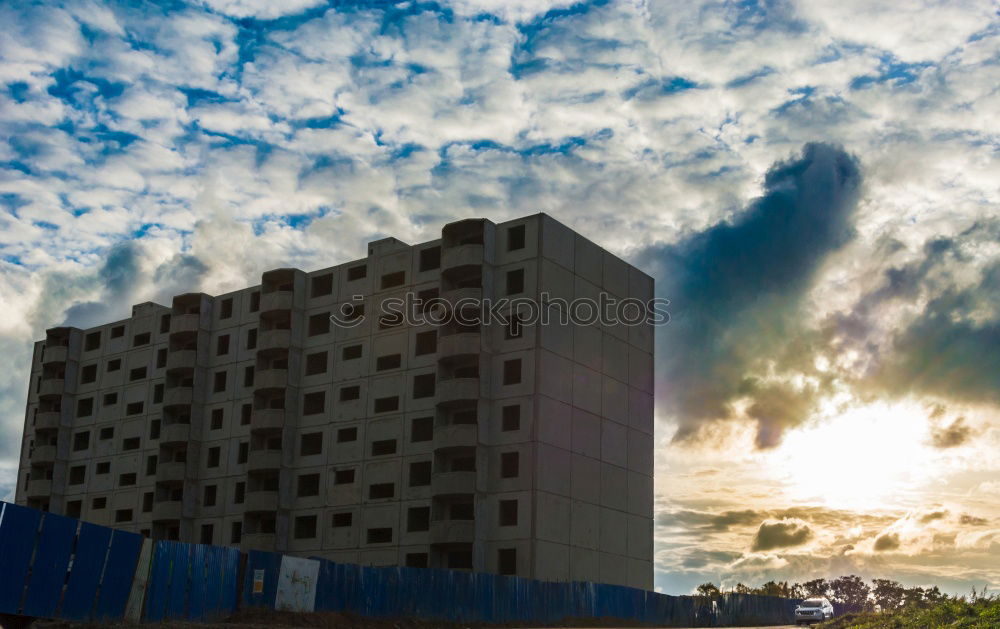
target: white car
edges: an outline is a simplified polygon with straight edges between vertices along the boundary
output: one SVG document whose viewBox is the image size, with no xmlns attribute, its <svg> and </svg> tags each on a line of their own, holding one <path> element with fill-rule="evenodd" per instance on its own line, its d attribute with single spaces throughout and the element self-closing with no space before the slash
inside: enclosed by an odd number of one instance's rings
<svg viewBox="0 0 1000 629">
<path fill-rule="evenodd" d="M 834 610 L 832 605 L 829 600 L 823 597 L 805 599 L 795 608 L 795 620 L 796 624 L 808 624 L 823 621 L 834 617 Z"/>
</svg>

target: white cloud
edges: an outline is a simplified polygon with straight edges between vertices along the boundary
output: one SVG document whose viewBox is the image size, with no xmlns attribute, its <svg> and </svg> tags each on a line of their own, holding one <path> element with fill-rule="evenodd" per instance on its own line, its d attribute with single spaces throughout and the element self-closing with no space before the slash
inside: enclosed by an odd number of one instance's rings
<svg viewBox="0 0 1000 629">
<path fill-rule="evenodd" d="M 287 15 L 294 15 L 325 3 L 326 0 L 285 0 L 279 3 L 272 0 L 202 0 L 205 6 L 215 11 L 237 18 L 253 18 L 265 20 L 275 19 Z"/>
<path fill-rule="evenodd" d="M 5 257 L 0 275 L 0 345 L 15 362 L 0 379 L 0 420 L 7 442 L 19 441 L 30 341 L 63 318 L 67 305 L 100 298 L 93 276 L 108 248 L 147 226 L 137 251 L 150 286 L 128 297 L 142 301 L 174 286 L 156 286 L 152 272 L 182 253 L 196 256 L 206 267 L 199 289 L 216 292 L 256 282 L 264 269 L 291 264 L 313 269 L 360 256 L 368 239 L 390 234 L 411 242 L 434 238 L 441 224 L 456 217 L 482 215 L 498 220 L 543 210 L 624 255 L 655 242 L 669 242 L 731 216 L 759 191 L 767 167 L 813 140 L 837 141 L 860 157 L 867 182 L 854 243 L 831 263 L 810 295 L 816 320 L 838 309 L 848 309 L 888 266 L 911 260 L 934 236 L 958 234 L 976 219 L 990 219 L 999 201 L 1000 162 L 994 157 L 1000 108 L 997 19 L 991 2 L 879 4 L 857 2 L 696 3 L 638 0 L 589 5 L 563 0 L 452 0 L 444 8 L 386 13 L 371 3 L 288 18 L 276 26 L 235 20 L 303 15 L 319 1 L 211 0 L 171 10 L 72 1 L 65 7 L 0 5 L 5 37 L 0 38 L 0 162 L 0 247 Z M 742 497 L 694 481 L 671 496 L 733 503 L 768 493 L 745 485 Z M 868 341 L 885 342 L 914 305 L 880 310 Z M 749 576 L 762 569 L 806 570 L 804 558 L 736 558 Z M 292 213 L 316 216 L 308 227 L 293 230 L 281 216 Z M 975 273 L 998 254 L 978 243 Z M 901 242 L 905 249 L 887 256 L 888 242 Z M 958 537 L 971 548 L 987 538 Z M 732 428 L 733 443 L 746 438 L 743 429 Z M 821 526 L 816 544 L 832 544 Z"/>
</svg>

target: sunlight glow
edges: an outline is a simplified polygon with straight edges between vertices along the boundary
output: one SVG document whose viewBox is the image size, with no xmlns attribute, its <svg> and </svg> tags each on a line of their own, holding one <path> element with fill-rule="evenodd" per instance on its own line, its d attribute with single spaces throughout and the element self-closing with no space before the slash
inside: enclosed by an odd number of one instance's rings
<svg viewBox="0 0 1000 629">
<path fill-rule="evenodd" d="M 864 510 L 890 509 L 907 506 L 916 500 L 915 492 L 935 475 L 934 454 L 927 444 L 926 409 L 916 404 L 892 404 L 881 402 L 869 405 L 851 407 L 838 416 L 820 422 L 817 426 L 798 430 L 788 434 L 782 445 L 773 453 L 771 462 L 786 476 L 789 498 L 795 501 L 822 504 L 830 508 Z"/>
</svg>

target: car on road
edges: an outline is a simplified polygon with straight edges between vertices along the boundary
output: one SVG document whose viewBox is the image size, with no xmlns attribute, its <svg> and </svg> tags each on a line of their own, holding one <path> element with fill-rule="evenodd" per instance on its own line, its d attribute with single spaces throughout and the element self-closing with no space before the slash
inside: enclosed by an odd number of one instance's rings
<svg viewBox="0 0 1000 629">
<path fill-rule="evenodd" d="M 832 605 L 829 600 L 823 597 L 814 597 L 802 601 L 796 608 L 794 613 L 795 617 L 795 621 L 797 625 L 821 622 L 834 617 L 834 610 Z"/>
</svg>

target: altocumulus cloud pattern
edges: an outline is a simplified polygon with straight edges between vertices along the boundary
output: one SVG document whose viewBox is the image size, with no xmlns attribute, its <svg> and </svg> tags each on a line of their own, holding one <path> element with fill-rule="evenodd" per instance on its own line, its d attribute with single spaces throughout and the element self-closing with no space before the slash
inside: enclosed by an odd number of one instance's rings
<svg viewBox="0 0 1000 629">
<path fill-rule="evenodd" d="M 997 407 L 997 238 L 1000 22 L 993 2 L 887 4 L 864 1 L 459 0 L 432 2 L 207 0 L 169 3 L 94 2 L 0 3 L 0 270 L 0 445 L 0 495 L 14 481 L 32 340 L 55 324 L 86 325 L 127 314 L 131 304 L 192 290 L 214 293 L 247 285 L 277 265 L 313 269 L 361 256 L 363 243 L 388 234 L 413 243 L 428 238 L 446 221 L 483 214 L 496 221 L 543 210 L 655 274 L 677 324 L 660 335 L 659 393 L 665 467 L 685 449 L 727 443 L 733 426 L 750 427 L 745 450 L 772 453 L 837 400 L 917 399 L 931 409 L 913 425 L 927 432 L 926 448 L 951 458 L 951 470 L 972 470 L 948 491 L 974 497 L 929 523 L 910 505 L 887 516 L 747 505 L 716 494 L 660 495 L 660 532 L 674 543 L 660 559 L 660 586 L 682 591 L 717 575 L 794 577 L 821 562 L 861 565 L 881 552 L 938 553 L 933 575 L 917 574 L 967 591 L 968 578 L 999 582 L 987 518 L 965 514 L 999 491 L 976 474 L 990 468 L 998 437 L 986 419 Z M 943 552 L 940 539 L 961 540 Z"/>
</svg>

